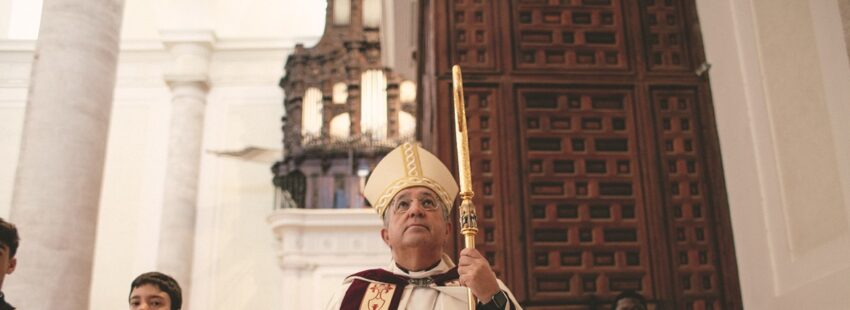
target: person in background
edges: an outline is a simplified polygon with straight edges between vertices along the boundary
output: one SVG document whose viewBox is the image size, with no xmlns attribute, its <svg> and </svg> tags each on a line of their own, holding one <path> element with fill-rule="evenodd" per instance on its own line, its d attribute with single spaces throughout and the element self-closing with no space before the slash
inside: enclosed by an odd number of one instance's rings
<svg viewBox="0 0 850 310">
<path fill-rule="evenodd" d="M 614 310 L 647 310 L 647 303 L 645 298 L 641 295 L 633 291 L 624 291 L 619 295 L 615 298 L 612 308 Z"/>
<path fill-rule="evenodd" d="M 16 226 L 0 218 L 0 310 L 9 310 L 16 309 L 5 301 L 5 296 L 2 291 L 2 287 L 6 275 L 11 274 L 15 269 L 17 261 L 15 255 L 19 245 L 20 240 Z"/>
<path fill-rule="evenodd" d="M 157 272 L 149 272 L 140 275 L 132 281 L 129 297 L 129 302 L 130 310 L 180 310 L 182 306 L 182 293 L 179 284 L 171 277 L 165 274 Z"/>
</svg>

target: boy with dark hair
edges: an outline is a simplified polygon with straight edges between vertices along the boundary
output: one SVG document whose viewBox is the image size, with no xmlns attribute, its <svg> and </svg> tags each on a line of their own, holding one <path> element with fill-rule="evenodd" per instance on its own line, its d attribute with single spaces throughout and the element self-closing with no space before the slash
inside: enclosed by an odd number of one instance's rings
<svg viewBox="0 0 850 310">
<path fill-rule="evenodd" d="M 16 260 L 15 255 L 18 248 L 20 239 L 15 225 L 0 218 L 0 310 L 11 310 L 15 308 L 6 302 L 4 294 L 2 292 L 2 285 L 7 274 L 11 274 L 15 269 L 16 265 Z"/>
<path fill-rule="evenodd" d="M 179 284 L 171 277 L 162 273 L 156 272 L 150 272 L 139 275 L 132 283 L 129 298 L 130 310 L 180 310 L 182 306 L 182 293 Z"/>
<path fill-rule="evenodd" d="M 639 294 L 634 291 L 624 291 L 616 297 L 613 303 L 612 310 L 647 310 L 647 304 L 646 300 L 643 296 Z"/>
</svg>

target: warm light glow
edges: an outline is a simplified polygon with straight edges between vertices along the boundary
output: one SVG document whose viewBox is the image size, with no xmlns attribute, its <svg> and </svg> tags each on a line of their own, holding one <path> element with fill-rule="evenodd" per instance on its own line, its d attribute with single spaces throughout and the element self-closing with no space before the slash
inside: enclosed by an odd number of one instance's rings
<svg viewBox="0 0 850 310">
<path fill-rule="evenodd" d="M 344 139 L 350 137 L 350 118 L 349 113 L 344 113 L 334 117 L 330 123 L 330 133 L 331 137 L 340 139 Z"/>
<path fill-rule="evenodd" d="M 307 136 L 317 136 L 321 135 L 323 106 L 322 99 L 322 93 L 318 88 L 312 87 L 307 90 L 303 98 L 302 109 L 302 118 L 301 122 L 302 130 L 302 135 Z"/>
<path fill-rule="evenodd" d="M 351 0 L 334 0 L 333 19 L 334 25 L 338 26 L 342 26 L 350 24 L 351 10 Z"/>
<path fill-rule="evenodd" d="M 387 82 L 383 71 L 379 70 L 368 70 L 361 75 L 361 113 L 360 118 L 361 132 L 364 134 L 371 134 L 372 138 L 376 140 L 382 140 L 386 138 L 387 126 L 387 94 L 386 90 Z"/>
<path fill-rule="evenodd" d="M 363 24 L 364 28 L 379 28 L 381 21 L 382 9 L 381 4 L 382 6 L 381 0 L 363 0 Z"/>
<path fill-rule="evenodd" d="M 342 82 L 338 82 L 340 83 L 336 83 L 333 87 L 333 99 L 332 99 L 334 104 L 345 104 L 347 100 L 348 96 L 347 85 Z"/>
<path fill-rule="evenodd" d="M 40 25 L 43 2 L 42 0 L 11 0 L 9 3 L 8 29 L 5 35 L 10 39 L 17 39 L 32 40 L 37 39 Z M 0 33 L 0 37 L 4 36 Z"/>
<path fill-rule="evenodd" d="M 414 102 L 416 98 L 416 84 L 413 82 L 408 80 L 401 83 L 400 86 L 400 101 L 403 103 L 407 103 Z"/>
<path fill-rule="evenodd" d="M 398 120 L 399 118 L 399 136 L 403 138 L 408 137 L 412 137 L 415 135 L 416 125 L 416 121 L 414 117 L 409 113 L 403 111 L 399 111 Z"/>
</svg>

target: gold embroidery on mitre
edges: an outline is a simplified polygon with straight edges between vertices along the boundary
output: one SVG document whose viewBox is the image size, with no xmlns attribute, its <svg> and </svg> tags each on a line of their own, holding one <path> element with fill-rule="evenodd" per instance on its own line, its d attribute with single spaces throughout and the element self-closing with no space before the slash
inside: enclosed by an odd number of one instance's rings
<svg viewBox="0 0 850 310">
<path fill-rule="evenodd" d="M 403 155 L 402 158 L 404 167 L 403 168 L 407 177 L 419 177 L 423 176 L 422 168 L 418 150 L 417 151 L 417 146 L 411 143 L 405 143 L 401 146 Z"/>
<path fill-rule="evenodd" d="M 396 288 L 396 286 L 392 284 L 382 283 L 378 283 L 372 282 L 368 287 L 361 302 L 359 309 L 364 310 L 388 310 L 390 306 L 393 294 Z"/>
<path fill-rule="evenodd" d="M 445 165 L 432 154 L 420 147 L 415 143 L 404 143 L 388 154 L 376 167 L 364 190 L 364 195 L 372 204 L 379 216 L 383 217 L 391 201 L 398 192 L 411 187 L 425 187 L 431 189 L 449 212 L 451 211 L 457 190 L 457 185 L 451 173 Z"/>
</svg>

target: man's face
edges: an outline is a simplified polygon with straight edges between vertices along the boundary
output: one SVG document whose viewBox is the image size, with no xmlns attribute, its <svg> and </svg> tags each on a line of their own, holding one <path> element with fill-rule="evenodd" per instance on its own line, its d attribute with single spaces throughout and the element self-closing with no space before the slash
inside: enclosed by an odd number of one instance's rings
<svg viewBox="0 0 850 310">
<path fill-rule="evenodd" d="M 415 248 L 424 247 L 442 251 L 443 246 L 449 238 L 451 231 L 451 224 L 444 219 L 444 214 L 437 195 L 430 189 L 423 187 L 413 187 L 400 191 L 394 198 L 386 211 L 388 219 L 386 227 L 382 229 L 381 234 L 384 241 L 393 251 L 409 248 Z"/>
<path fill-rule="evenodd" d="M 167 293 L 160 290 L 157 286 L 150 284 L 145 284 L 133 289 L 131 293 L 129 302 L 130 310 L 171 310 L 171 301 L 170 297 Z"/>
<path fill-rule="evenodd" d="M 634 299 L 635 298 L 625 298 L 618 301 L 617 306 L 615 310 L 646 310 L 646 309 L 639 301 Z"/>
<path fill-rule="evenodd" d="M 0 288 L 1 288 L 6 275 L 11 273 L 15 270 L 16 264 L 16 258 L 10 258 L 10 251 L 7 245 L 0 244 Z"/>
</svg>

